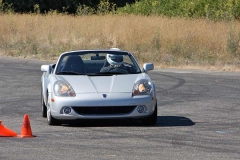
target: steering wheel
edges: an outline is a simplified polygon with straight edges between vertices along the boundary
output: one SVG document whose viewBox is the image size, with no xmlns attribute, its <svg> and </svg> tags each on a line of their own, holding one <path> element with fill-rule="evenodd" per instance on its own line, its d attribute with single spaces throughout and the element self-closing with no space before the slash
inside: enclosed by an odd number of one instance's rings
<svg viewBox="0 0 240 160">
<path fill-rule="evenodd" d="M 111 70 L 108 72 L 112 72 L 125 73 L 129 73 L 125 70 L 120 68 L 115 68 Z"/>
</svg>

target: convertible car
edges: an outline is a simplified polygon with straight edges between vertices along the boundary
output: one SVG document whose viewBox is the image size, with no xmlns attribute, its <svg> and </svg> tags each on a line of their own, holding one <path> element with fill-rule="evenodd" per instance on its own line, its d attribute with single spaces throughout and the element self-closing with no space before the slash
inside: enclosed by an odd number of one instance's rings
<svg viewBox="0 0 240 160">
<path fill-rule="evenodd" d="M 133 54 L 114 48 L 116 49 L 102 50 L 82 50 L 66 52 L 61 54 L 56 64 L 42 65 L 41 70 L 43 73 L 41 78 L 42 84 L 42 88 L 41 92 L 42 96 L 42 116 L 47 118 L 48 125 L 61 125 L 62 122 L 80 119 L 134 119 L 141 120 L 142 125 L 154 125 L 157 120 L 157 102 L 155 86 L 146 72 L 154 69 L 154 65 L 151 63 L 145 63 L 141 69 Z"/>
</svg>

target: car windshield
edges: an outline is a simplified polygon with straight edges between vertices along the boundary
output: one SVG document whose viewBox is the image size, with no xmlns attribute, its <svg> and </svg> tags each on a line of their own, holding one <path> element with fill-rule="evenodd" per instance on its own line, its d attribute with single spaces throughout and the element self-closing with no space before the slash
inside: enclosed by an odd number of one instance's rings
<svg viewBox="0 0 240 160">
<path fill-rule="evenodd" d="M 55 74 L 62 75 L 81 75 L 100 76 L 104 75 L 105 76 L 117 74 L 134 74 L 141 73 L 141 70 L 135 59 L 130 53 L 122 51 L 74 51 L 76 52 L 71 52 L 63 54 L 60 58 L 58 62 Z"/>
</svg>

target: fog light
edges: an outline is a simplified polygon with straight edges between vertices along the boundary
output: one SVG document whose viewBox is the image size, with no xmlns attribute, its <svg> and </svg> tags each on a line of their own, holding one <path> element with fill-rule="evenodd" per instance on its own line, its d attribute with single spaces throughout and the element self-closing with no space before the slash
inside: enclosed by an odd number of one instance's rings
<svg viewBox="0 0 240 160">
<path fill-rule="evenodd" d="M 143 113 L 145 110 L 145 106 L 138 106 L 137 110 L 139 113 Z"/>
<path fill-rule="evenodd" d="M 64 113 L 66 114 L 70 114 L 71 112 L 71 108 L 69 107 L 65 107 L 63 110 Z"/>
</svg>

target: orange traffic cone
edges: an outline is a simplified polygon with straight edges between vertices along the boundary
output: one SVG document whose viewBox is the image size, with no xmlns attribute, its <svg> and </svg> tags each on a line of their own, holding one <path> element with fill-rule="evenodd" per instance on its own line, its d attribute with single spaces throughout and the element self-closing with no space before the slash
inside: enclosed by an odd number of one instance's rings
<svg viewBox="0 0 240 160">
<path fill-rule="evenodd" d="M 28 114 L 25 114 L 24 117 L 22 127 L 20 136 L 19 134 L 18 137 L 23 138 L 27 138 L 34 137 L 32 134 L 32 132 L 29 118 Z"/>
<path fill-rule="evenodd" d="M 0 119 L 0 137 L 13 137 L 17 136 L 17 133 L 2 125 L 2 121 Z"/>
</svg>

